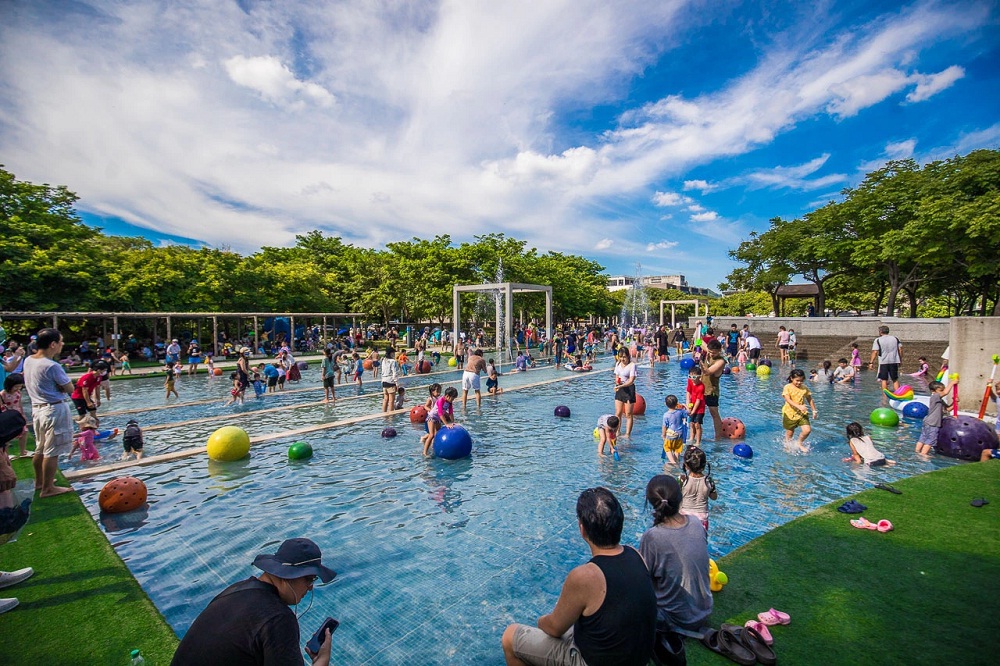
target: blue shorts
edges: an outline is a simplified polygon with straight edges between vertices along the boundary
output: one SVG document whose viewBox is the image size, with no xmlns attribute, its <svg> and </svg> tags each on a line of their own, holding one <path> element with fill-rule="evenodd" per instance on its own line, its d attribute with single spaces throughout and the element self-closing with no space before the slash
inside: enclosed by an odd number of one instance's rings
<svg viewBox="0 0 1000 666">
<path fill-rule="evenodd" d="M 196 365 L 200 363 L 200 357 L 189 357 L 187 362 L 191 365 Z"/>
<path fill-rule="evenodd" d="M 933 447 L 937 445 L 940 427 L 927 425 L 923 425 L 919 438 L 919 442 Z"/>
</svg>

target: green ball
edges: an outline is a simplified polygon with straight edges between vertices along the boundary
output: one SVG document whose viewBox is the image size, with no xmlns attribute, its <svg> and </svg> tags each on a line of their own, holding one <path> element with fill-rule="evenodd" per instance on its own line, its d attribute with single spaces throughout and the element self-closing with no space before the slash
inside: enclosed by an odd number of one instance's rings
<svg viewBox="0 0 1000 666">
<path fill-rule="evenodd" d="M 724 572 L 719 571 L 716 576 L 716 580 L 720 585 L 724 585 L 728 584 L 728 577 Z"/>
<path fill-rule="evenodd" d="M 755 371 L 757 367 L 755 363 L 749 362 L 751 363 L 746 363 L 745 367 L 747 371 Z"/>
<path fill-rule="evenodd" d="M 896 427 L 899 423 L 899 416 L 897 412 L 890 408 L 880 407 L 872 411 L 870 415 L 870 422 L 875 425 L 886 427 Z"/>
<path fill-rule="evenodd" d="M 303 442 L 296 442 L 289 447 L 288 454 L 289 459 L 296 460 L 303 460 L 312 457 L 313 453 L 313 448 L 309 443 Z"/>
</svg>

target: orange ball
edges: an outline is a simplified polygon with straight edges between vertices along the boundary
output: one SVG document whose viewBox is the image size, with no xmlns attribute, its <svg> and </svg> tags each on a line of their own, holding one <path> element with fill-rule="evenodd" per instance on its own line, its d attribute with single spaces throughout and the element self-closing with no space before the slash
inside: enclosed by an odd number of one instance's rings
<svg viewBox="0 0 1000 666">
<path fill-rule="evenodd" d="M 641 395 L 637 394 L 636 397 L 636 401 L 633 406 L 633 415 L 644 415 L 646 408 L 646 401 Z"/>
<path fill-rule="evenodd" d="M 213 374 L 216 376 L 221 376 L 223 373 L 223 369 L 217 367 L 213 369 Z"/>
<path fill-rule="evenodd" d="M 123 513 L 138 508 L 146 502 L 147 496 L 147 489 L 143 481 L 134 477 L 119 477 L 107 483 L 102 489 L 99 495 L 99 505 L 102 511 L 109 513 Z"/>
<path fill-rule="evenodd" d="M 426 422 L 428 415 L 427 411 L 423 405 L 416 405 L 410 411 L 409 419 L 411 423 L 422 423 Z"/>
<path fill-rule="evenodd" d="M 738 374 L 740 371 L 740 367 L 738 366 L 733 366 L 731 370 L 732 373 L 734 374 Z"/>
<path fill-rule="evenodd" d="M 745 437 L 746 431 L 744 423 L 737 418 L 732 417 L 728 417 L 722 420 L 722 435 L 730 439 L 739 439 Z"/>
<path fill-rule="evenodd" d="M 373 367 L 372 360 L 366 358 L 363 362 L 363 368 L 366 370 L 372 370 Z"/>
</svg>

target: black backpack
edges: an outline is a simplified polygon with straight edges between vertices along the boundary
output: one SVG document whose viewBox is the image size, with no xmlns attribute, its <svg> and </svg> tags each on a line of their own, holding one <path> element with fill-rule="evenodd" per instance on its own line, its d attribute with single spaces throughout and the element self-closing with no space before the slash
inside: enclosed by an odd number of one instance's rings
<svg viewBox="0 0 1000 666">
<path fill-rule="evenodd" d="M 26 421 L 22 414 L 15 410 L 11 409 L 0 412 L 0 449 L 5 448 L 8 443 L 19 436 L 24 430 Z"/>
<path fill-rule="evenodd" d="M 134 444 L 142 444 L 142 434 L 140 426 L 134 422 L 130 422 L 125 429 L 123 437 L 123 443 L 131 445 Z"/>
</svg>

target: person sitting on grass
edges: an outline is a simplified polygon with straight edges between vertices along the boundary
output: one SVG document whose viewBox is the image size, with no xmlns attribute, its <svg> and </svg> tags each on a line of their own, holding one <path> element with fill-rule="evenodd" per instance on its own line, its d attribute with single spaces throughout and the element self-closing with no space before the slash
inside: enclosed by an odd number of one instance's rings
<svg viewBox="0 0 1000 666">
<path fill-rule="evenodd" d="M 894 461 L 886 459 L 884 455 L 875 448 L 870 436 L 864 434 L 863 428 L 858 422 L 852 422 L 845 427 L 852 455 L 844 459 L 845 463 L 851 461 L 873 467 L 889 465 L 895 465 Z"/>
</svg>

